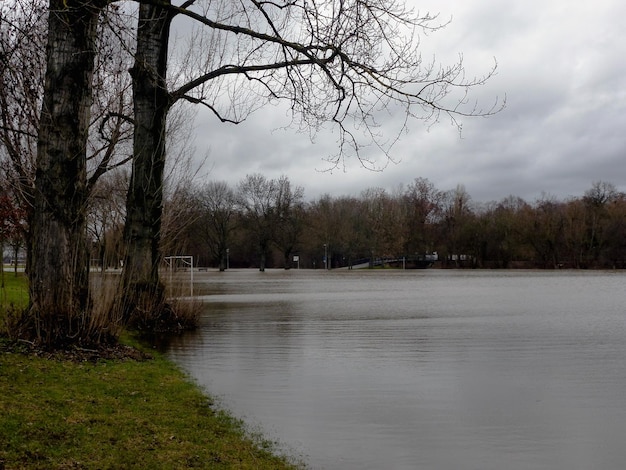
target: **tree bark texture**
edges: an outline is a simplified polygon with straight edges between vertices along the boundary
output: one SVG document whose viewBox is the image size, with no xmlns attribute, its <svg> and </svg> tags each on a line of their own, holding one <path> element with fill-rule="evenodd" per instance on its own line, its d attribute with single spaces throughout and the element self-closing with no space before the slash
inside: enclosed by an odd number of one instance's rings
<svg viewBox="0 0 626 470">
<path fill-rule="evenodd" d="M 157 6 L 141 4 L 139 8 L 139 18 L 135 61 L 132 70 L 135 126 L 134 130 L 133 167 L 127 199 L 127 217 L 125 227 L 125 237 L 127 249 L 123 277 L 122 314 L 126 320 L 138 312 L 148 315 L 159 309 L 163 302 L 163 288 L 159 279 L 161 223 L 163 208 L 163 184 L 166 150 L 165 141 L 166 119 L 170 104 L 166 81 L 167 57 L 169 37 L 170 17 L 165 9 Z"/>
<path fill-rule="evenodd" d="M 30 305 L 27 317 L 36 340 L 48 346 L 85 340 L 90 308 L 88 270 L 88 256 L 86 248 L 86 203 L 87 199 L 86 168 L 86 153 L 91 101 L 97 25 L 102 3 L 65 0 L 50 0 L 49 9 L 47 55 L 47 67 L 38 139 L 33 216 L 31 222 L 29 279 L 30 283 Z"/>
</svg>

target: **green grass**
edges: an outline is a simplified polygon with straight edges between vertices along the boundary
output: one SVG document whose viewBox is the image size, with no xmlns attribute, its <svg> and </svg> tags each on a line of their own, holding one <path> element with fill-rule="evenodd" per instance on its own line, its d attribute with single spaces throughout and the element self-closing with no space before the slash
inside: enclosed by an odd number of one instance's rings
<svg viewBox="0 0 626 470">
<path fill-rule="evenodd" d="M 153 358 L 145 361 L 127 360 L 70 361 L 59 355 L 45 358 L 34 354 L 24 354 L 0 337 L 0 469 L 172 469 L 193 468 L 216 469 L 290 469 L 298 468 L 285 457 L 276 456 L 273 444 L 247 432 L 243 423 L 221 410 L 171 362 L 157 352 L 151 352 Z M 16 305 L 27 300 L 26 281 L 24 277 L 14 283 L 6 282 L 2 296 Z"/>
<path fill-rule="evenodd" d="M 18 273 L 16 277 L 13 271 L 9 271 L 5 270 L 0 279 L 0 313 L 11 307 L 18 308 L 25 308 L 28 304 L 28 288 L 26 276 L 22 273 Z"/>
<path fill-rule="evenodd" d="M 166 469 L 189 468 L 232 469 L 281 469 L 292 468 L 285 459 L 272 455 L 272 445 L 249 436 L 241 423 L 219 409 L 171 363 L 159 355 L 148 361 L 121 360 L 78 363 L 6 352 L 0 354 L 0 468 L 59 469 Z"/>
</svg>

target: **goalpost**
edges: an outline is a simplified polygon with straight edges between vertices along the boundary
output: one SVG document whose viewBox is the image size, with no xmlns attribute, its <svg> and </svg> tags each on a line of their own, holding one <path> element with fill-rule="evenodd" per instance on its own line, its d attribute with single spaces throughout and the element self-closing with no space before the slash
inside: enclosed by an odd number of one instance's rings
<svg viewBox="0 0 626 470">
<path fill-rule="evenodd" d="M 170 256 L 164 257 L 165 262 L 167 266 L 169 272 L 170 284 L 170 290 L 173 283 L 173 272 L 179 268 L 185 269 L 189 268 L 190 276 L 190 296 L 194 297 L 193 296 L 193 270 L 194 272 L 193 256 L 185 255 L 179 256 Z"/>
</svg>

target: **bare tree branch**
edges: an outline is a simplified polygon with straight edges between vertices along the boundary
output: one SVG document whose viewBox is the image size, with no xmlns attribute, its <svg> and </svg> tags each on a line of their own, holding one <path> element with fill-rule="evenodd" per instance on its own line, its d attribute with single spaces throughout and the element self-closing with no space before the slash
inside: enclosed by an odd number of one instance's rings
<svg viewBox="0 0 626 470">
<path fill-rule="evenodd" d="M 390 149 L 406 130 L 409 118 L 435 124 L 443 114 L 461 131 L 462 125 L 459 118 L 494 115 L 504 107 L 506 101 L 497 99 L 485 109 L 471 99 L 471 91 L 487 82 L 495 73 L 498 65 L 495 60 L 484 75 L 467 77 L 462 54 L 452 65 L 440 65 L 433 59 L 427 62 L 422 59 L 421 35 L 437 32 L 450 22 L 440 21 L 437 15 L 415 13 L 397 0 L 329 0 L 316 2 L 243 0 L 236 2 L 188 2 L 178 7 L 164 0 L 140 0 L 167 9 L 172 16 L 186 17 L 209 31 L 220 49 L 219 55 L 213 47 L 207 54 L 203 68 L 187 71 L 184 80 L 170 91 L 171 102 L 181 99 L 206 106 L 223 122 L 239 123 L 264 100 L 287 100 L 294 117 L 314 135 L 323 123 L 333 123 L 340 130 L 339 151 L 328 160 L 337 166 L 348 154 L 355 154 L 366 166 L 371 167 L 361 151 L 373 143 L 391 160 Z M 384 113 L 396 116 L 401 111 L 406 118 L 392 136 L 382 134 L 379 118 Z M 242 106 L 244 93 L 250 93 L 252 103 Z"/>
</svg>

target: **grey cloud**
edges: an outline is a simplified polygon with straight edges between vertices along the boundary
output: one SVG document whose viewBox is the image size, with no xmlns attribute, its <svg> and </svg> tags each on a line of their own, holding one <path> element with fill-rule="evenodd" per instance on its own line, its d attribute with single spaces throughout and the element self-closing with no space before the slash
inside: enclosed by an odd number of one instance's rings
<svg viewBox="0 0 626 470">
<path fill-rule="evenodd" d="M 410 128 L 393 149 L 392 154 L 399 163 L 390 165 L 382 172 L 370 172 L 361 168 L 355 159 L 348 160 L 346 167 L 329 172 L 320 172 L 327 167 L 323 158 L 336 152 L 336 133 L 322 131 L 312 144 L 306 133 L 280 129 L 289 122 L 282 107 L 264 107 L 239 126 L 218 123 L 213 117 L 199 112 L 196 146 L 202 156 L 210 147 L 209 164 L 214 166 L 209 177 L 235 184 L 248 173 L 260 172 L 269 177 L 288 176 L 294 184 L 304 186 L 308 199 L 327 193 L 338 195 L 357 194 L 368 187 L 379 186 L 390 190 L 419 176 L 429 179 L 442 191 L 463 183 L 475 201 L 499 200 L 512 194 L 533 202 L 544 192 L 560 197 L 581 195 L 596 180 L 612 181 L 620 190 L 626 190 L 626 43 L 623 39 L 623 19 L 626 15 L 626 5 L 617 0 L 601 0 L 585 5 L 562 0 L 513 4 L 492 0 L 471 0 L 461 3 L 449 1 L 415 2 L 434 11 L 441 10 L 444 18 L 452 14 L 455 21 L 445 29 L 424 39 L 425 50 L 435 52 L 443 61 L 463 51 L 465 63 L 472 72 L 480 73 L 488 69 L 494 56 L 499 60 L 498 74 L 474 95 L 483 104 L 489 104 L 497 96 L 507 95 L 507 108 L 499 114 L 488 119 L 464 119 L 462 136 L 445 120 L 429 129 L 420 122 L 409 122 Z M 384 120 L 383 130 L 397 128 L 400 117 L 391 115 Z M 365 155 L 384 157 L 374 148 L 369 148 Z"/>
</svg>

